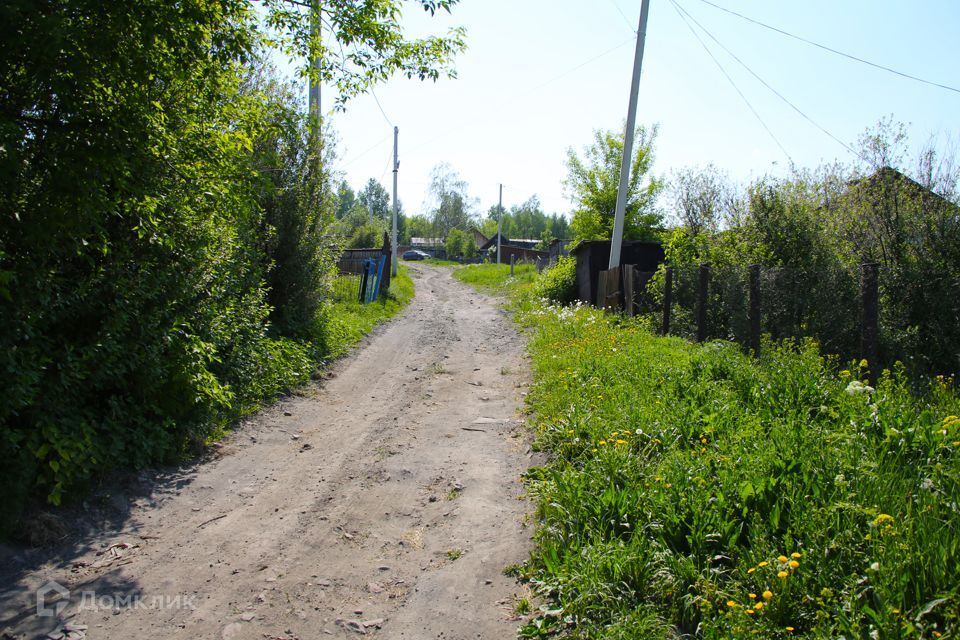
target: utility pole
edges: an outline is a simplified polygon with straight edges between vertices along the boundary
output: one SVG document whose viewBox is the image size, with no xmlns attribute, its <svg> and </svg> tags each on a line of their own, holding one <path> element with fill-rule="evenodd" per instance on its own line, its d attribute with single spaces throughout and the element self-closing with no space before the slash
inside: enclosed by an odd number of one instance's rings
<svg viewBox="0 0 960 640">
<path fill-rule="evenodd" d="M 322 118 L 321 113 L 320 61 L 319 44 L 317 51 L 310 60 L 311 72 L 308 94 L 310 122 L 314 136 L 319 139 L 322 134 L 321 123 Z M 319 40 L 321 36 L 321 11 L 320 0 L 311 0 L 311 40 L 315 38 Z"/>
<path fill-rule="evenodd" d="M 398 201 L 397 196 L 398 174 L 399 163 L 398 158 L 398 127 L 394 126 L 394 150 L 393 173 L 393 207 L 392 224 L 391 247 L 392 275 L 396 276 L 398 272 L 398 250 L 397 245 L 398 237 Z"/>
<path fill-rule="evenodd" d="M 629 183 L 639 87 L 649 7 L 649 0 L 642 0 L 639 27 L 638 31 L 634 65 L 624 140 L 624 144 L 615 214 L 615 218 L 610 251 L 609 270 L 620 266 L 620 258 L 623 239 L 625 209 Z"/>
<path fill-rule="evenodd" d="M 503 186 L 501 182 L 499 186 L 499 192 L 497 237 L 497 264 L 501 264 L 501 238 L 502 206 L 502 196 Z"/>
</svg>

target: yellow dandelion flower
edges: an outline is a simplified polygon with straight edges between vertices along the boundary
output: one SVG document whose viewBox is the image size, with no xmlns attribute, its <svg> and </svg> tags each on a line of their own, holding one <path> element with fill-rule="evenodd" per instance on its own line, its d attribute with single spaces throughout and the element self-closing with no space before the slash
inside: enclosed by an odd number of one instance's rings
<svg viewBox="0 0 960 640">
<path fill-rule="evenodd" d="M 762 597 L 766 600 L 771 600 L 774 594 L 769 590 L 765 590 L 762 594 Z"/>
<path fill-rule="evenodd" d="M 789 561 L 789 566 L 794 569 L 798 568 L 800 565 L 799 561 L 794 560 Z"/>
<path fill-rule="evenodd" d="M 726 604 L 728 607 L 732 608 L 738 606 L 736 602 L 732 600 L 728 600 Z"/>
<path fill-rule="evenodd" d="M 749 593 L 748 596 L 750 599 L 754 599 L 757 597 L 755 593 Z"/>
<path fill-rule="evenodd" d="M 601 440 L 597 443 L 602 446 L 607 444 L 608 443 L 604 440 Z"/>
<path fill-rule="evenodd" d="M 747 570 L 748 575 L 749 574 L 751 574 L 755 572 L 756 570 L 756 568 L 752 567 Z"/>
<path fill-rule="evenodd" d="M 785 629 L 785 630 L 789 632 L 793 632 L 795 630 L 794 627 L 790 626 L 786 626 Z"/>
<path fill-rule="evenodd" d="M 888 522 L 890 522 L 894 520 L 893 516 L 883 513 L 879 514 L 873 521 L 873 526 L 876 527 Z"/>
<path fill-rule="evenodd" d="M 764 606 L 764 603 L 762 602 L 757 602 L 754 607 L 755 609 L 759 611 L 760 609 L 761 611 Z"/>
<path fill-rule="evenodd" d="M 755 613 L 756 612 L 752 609 L 746 609 L 745 612 L 746 614 L 751 615 Z"/>
<path fill-rule="evenodd" d="M 764 567 L 769 565 L 769 562 L 765 561 L 761 561 L 758 565 L 758 567 Z"/>
<path fill-rule="evenodd" d="M 802 556 L 802 554 L 797 552 L 795 552 L 791 554 L 791 557 L 795 559 L 800 559 Z"/>
<path fill-rule="evenodd" d="M 777 559 L 781 564 L 787 563 L 788 562 L 788 558 L 784 555 L 780 555 Z"/>
<path fill-rule="evenodd" d="M 789 574 L 785 571 L 780 570 L 777 574 L 778 578 L 784 579 L 788 577 Z"/>
<path fill-rule="evenodd" d="M 621 445 L 627 444 L 627 442 L 625 440 L 619 439 L 617 441 L 616 439 L 616 444 Z"/>
</svg>

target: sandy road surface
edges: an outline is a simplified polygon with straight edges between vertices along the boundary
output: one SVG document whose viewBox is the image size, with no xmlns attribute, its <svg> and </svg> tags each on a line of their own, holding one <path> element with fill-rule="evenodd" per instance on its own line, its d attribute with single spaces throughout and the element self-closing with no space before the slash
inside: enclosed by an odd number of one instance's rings
<svg viewBox="0 0 960 640">
<path fill-rule="evenodd" d="M 517 626 L 510 609 L 520 587 L 501 570 L 527 556 L 530 532 L 523 524 L 526 507 L 518 477 L 530 462 L 526 440 L 518 418 L 526 376 L 523 342 L 496 303 L 453 280 L 449 271 L 417 264 L 414 268 L 418 296 L 399 317 L 379 330 L 354 355 L 335 366 L 328 380 L 259 414 L 238 428 L 210 460 L 170 472 L 143 474 L 122 491 L 91 498 L 95 532 L 53 552 L 0 548 L 0 628 L 15 637 L 42 637 L 69 624 L 66 637 L 111 638 L 311 638 L 368 636 L 419 639 L 512 638 Z M 53 579 L 71 591 L 65 599 L 54 595 L 47 600 L 68 604 L 58 617 L 37 617 L 35 589 Z M 97 608 L 91 607 L 83 592 L 95 592 Z"/>
</svg>

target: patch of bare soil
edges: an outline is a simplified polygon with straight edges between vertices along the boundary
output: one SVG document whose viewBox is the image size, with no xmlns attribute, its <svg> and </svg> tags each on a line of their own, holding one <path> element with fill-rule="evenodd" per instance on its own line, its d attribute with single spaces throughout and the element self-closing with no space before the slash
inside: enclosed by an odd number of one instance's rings
<svg viewBox="0 0 960 640">
<path fill-rule="evenodd" d="M 326 380 L 244 422 L 207 461 L 180 470 L 145 474 L 100 498 L 121 517 L 103 523 L 87 522 L 93 531 L 52 551 L 0 548 L 0 628 L 12 637 L 114 638 L 215 638 L 234 639 L 352 637 L 360 635 L 417 639 L 512 638 L 518 625 L 510 607 L 522 590 L 502 569 L 526 558 L 531 543 L 519 476 L 531 461 L 519 411 L 528 375 L 523 340 L 495 301 L 453 280 L 448 270 L 415 265 L 416 299 L 393 321 L 377 330 L 353 356 L 339 363 Z M 53 616 L 38 616 L 36 591 L 52 580 L 70 591 L 67 595 L 50 588 L 43 604 Z"/>
</svg>

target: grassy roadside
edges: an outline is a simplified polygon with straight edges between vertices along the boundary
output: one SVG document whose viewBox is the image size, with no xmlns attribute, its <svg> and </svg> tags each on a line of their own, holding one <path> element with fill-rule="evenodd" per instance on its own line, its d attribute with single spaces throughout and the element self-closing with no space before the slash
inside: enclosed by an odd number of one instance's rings
<svg viewBox="0 0 960 640">
<path fill-rule="evenodd" d="M 528 290 L 537 276 L 536 268 L 532 264 L 523 263 L 515 265 L 514 277 L 510 278 L 510 266 L 505 264 L 473 264 L 460 267 L 453 272 L 455 278 L 480 290 L 490 293 L 515 293 Z"/>
<path fill-rule="evenodd" d="M 429 258 L 422 261 L 425 264 L 433 266 L 442 266 L 461 267 L 462 265 L 458 262 L 449 260 L 433 258 Z"/>
<path fill-rule="evenodd" d="M 955 637 L 960 629 L 960 419 L 960 400 L 951 380 L 934 380 L 923 398 L 913 395 L 902 373 L 887 372 L 874 390 L 863 382 L 859 366 L 846 367 L 820 356 L 814 344 L 767 347 L 760 362 L 743 355 L 735 346 L 720 342 L 699 346 L 674 338 L 657 338 L 638 323 L 583 307 L 547 307 L 514 287 L 518 321 L 530 327 L 534 384 L 528 397 L 539 447 L 552 452 L 553 462 L 528 474 L 528 488 L 537 501 L 536 550 L 520 572 L 550 605 L 543 615 L 521 628 L 521 637 L 634 638 L 700 637 L 921 638 Z M 507 285 L 490 272 L 460 279 L 492 289 Z"/>
<path fill-rule="evenodd" d="M 343 356 L 377 325 L 393 317 L 413 299 L 415 293 L 414 285 L 407 267 L 401 263 L 398 269 L 398 275 L 392 279 L 388 295 L 370 304 L 361 304 L 350 296 L 342 296 L 328 305 L 324 312 L 329 318 L 324 354 L 326 359 L 333 359 Z M 334 289 L 344 289 L 335 284 Z M 353 290 L 347 285 L 348 292 Z M 352 279 L 348 285 L 353 285 Z"/>
</svg>

